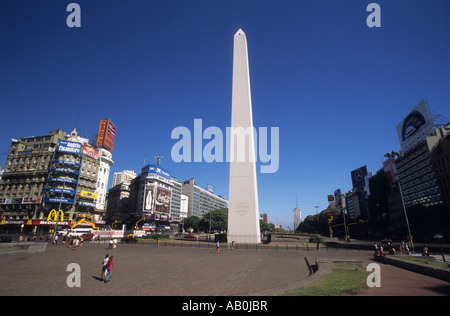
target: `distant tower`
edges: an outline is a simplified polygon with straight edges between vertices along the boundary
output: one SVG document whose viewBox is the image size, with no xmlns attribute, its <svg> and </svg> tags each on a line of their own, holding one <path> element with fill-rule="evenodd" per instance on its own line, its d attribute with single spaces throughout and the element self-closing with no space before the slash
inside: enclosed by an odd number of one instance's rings
<svg viewBox="0 0 450 316">
<path fill-rule="evenodd" d="M 294 221 L 294 231 L 296 230 L 302 221 L 301 212 L 298 206 L 298 199 L 296 196 L 296 208 L 293 209 Z"/>
<path fill-rule="evenodd" d="M 250 85 L 247 43 L 245 33 L 240 29 L 234 36 L 233 74 L 232 95 L 232 110 L 230 152 L 229 200 L 228 229 L 228 242 L 234 241 L 238 243 L 255 244 L 261 242 L 259 216 L 258 196 L 256 174 L 254 137 Z M 233 132 L 239 130 L 243 131 L 240 136 Z"/>
</svg>

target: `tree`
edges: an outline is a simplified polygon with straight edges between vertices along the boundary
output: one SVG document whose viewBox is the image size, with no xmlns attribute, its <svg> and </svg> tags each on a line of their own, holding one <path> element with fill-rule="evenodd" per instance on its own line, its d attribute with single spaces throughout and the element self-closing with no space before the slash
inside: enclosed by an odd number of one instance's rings
<svg viewBox="0 0 450 316">
<path fill-rule="evenodd" d="M 268 223 L 261 219 L 260 220 L 260 229 L 261 233 L 268 231 L 271 232 L 275 230 L 275 225 L 271 223 Z"/>
<path fill-rule="evenodd" d="M 309 215 L 300 223 L 295 232 L 306 233 L 313 234 L 318 232 L 319 223 L 318 219 L 318 215 Z"/>
<path fill-rule="evenodd" d="M 214 210 L 205 214 L 202 218 L 199 223 L 199 230 L 207 232 L 212 231 L 210 232 L 218 231 L 218 232 L 222 231 L 226 231 L 228 226 L 228 208 L 223 208 L 221 209 Z"/>
<path fill-rule="evenodd" d="M 189 216 L 184 220 L 184 224 L 185 230 L 194 229 L 192 230 L 197 231 L 199 227 L 200 219 L 199 217 L 195 216 Z"/>
</svg>

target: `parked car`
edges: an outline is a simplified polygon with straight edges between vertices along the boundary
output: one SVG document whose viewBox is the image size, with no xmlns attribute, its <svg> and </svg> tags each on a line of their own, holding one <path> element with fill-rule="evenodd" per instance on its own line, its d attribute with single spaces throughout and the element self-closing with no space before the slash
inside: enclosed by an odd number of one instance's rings
<svg viewBox="0 0 450 316">
<path fill-rule="evenodd" d="M 12 241 L 11 237 L 7 236 L 1 236 L 0 238 L 0 242 L 6 242 L 4 243 L 8 242 L 12 242 Z"/>
<path fill-rule="evenodd" d="M 83 234 L 82 237 L 85 241 L 90 241 L 94 240 L 94 236 L 95 238 L 94 234 L 90 233 L 85 233 L 87 234 Z"/>
<path fill-rule="evenodd" d="M 183 237 L 185 238 L 195 238 L 195 235 L 191 234 L 188 234 Z"/>
<path fill-rule="evenodd" d="M 136 243 L 138 242 L 138 238 L 137 236 L 133 234 L 128 234 L 130 235 L 126 235 L 124 238 L 123 237 L 121 241 L 123 242 L 130 243 L 128 242 Z"/>
</svg>

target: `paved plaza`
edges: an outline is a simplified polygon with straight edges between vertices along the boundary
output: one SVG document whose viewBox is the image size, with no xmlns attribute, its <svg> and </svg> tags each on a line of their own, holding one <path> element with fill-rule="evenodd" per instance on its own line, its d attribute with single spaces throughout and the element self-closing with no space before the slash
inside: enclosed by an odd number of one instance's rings
<svg viewBox="0 0 450 316">
<path fill-rule="evenodd" d="M 330 268 L 324 263 L 318 273 L 310 277 L 306 261 L 313 265 L 317 258 L 320 262 L 333 261 L 358 261 L 364 266 L 371 262 L 372 251 L 316 251 L 292 250 L 286 251 L 281 248 L 277 250 L 251 250 L 241 249 L 232 251 L 223 245 L 218 255 L 214 247 L 202 248 L 188 246 L 180 247 L 162 246 L 158 248 L 152 244 L 119 244 L 117 249 L 107 249 L 107 244 L 85 243 L 83 247 L 76 250 L 65 245 L 52 246 L 48 244 L 46 252 L 6 254 L 0 255 L 0 295 L 84 295 L 88 296 L 103 295 L 193 296 L 266 296 L 306 285 L 326 276 Z M 114 256 L 115 268 L 112 274 L 111 282 L 105 283 L 99 279 L 101 272 L 101 263 L 106 253 Z M 77 263 L 81 269 L 81 287 L 68 287 L 66 281 L 72 270 L 65 271 L 70 263 Z M 377 290 L 367 289 L 361 294 L 378 295 L 383 292 L 383 287 Z M 382 272 L 392 278 L 390 274 L 393 267 L 382 265 Z M 448 283 L 435 279 L 426 282 L 437 282 L 437 286 L 448 287 Z M 402 270 L 408 276 L 401 275 L 407 279 L 415 279 L 416 274 Z M 385 283 L 385 292 L 389 283 Z M 402 295 L 397 289 L 397 294 Z"/>
<path fill-rule="evenodd" d="M 224 244 L 218 255 L 215 248 L 180 247 L 145 245 L 119 244 L 117 249 L 107 249 L 107 244 L 85 243 L 83 247 L 76 250 L 65 245 L 52 246 L 48 244 L 46 252 L 0 255 L 1 277 L 0 295 L 120 295 L 223 296 L 246 295 L 268 295 L 299 286 L 308 281 L 309 271 L 304 257 L 313 265 L 319 254 L 326 257 L 347 258 L 349 253 L 304 251 L 238 250 L 228 250 Z M 110 282 L 106 284 L 99 280 L 102 260 L 107 253 L 114 256 L 115 268 Z M 65 282 L 71 271 L 65 271 L 70 263 L 78 263 L 81 269 L 81 287 L 69 288 Z M 368 253 L 355 253 L 358 258 L 365 258 Z"/>
</svg>

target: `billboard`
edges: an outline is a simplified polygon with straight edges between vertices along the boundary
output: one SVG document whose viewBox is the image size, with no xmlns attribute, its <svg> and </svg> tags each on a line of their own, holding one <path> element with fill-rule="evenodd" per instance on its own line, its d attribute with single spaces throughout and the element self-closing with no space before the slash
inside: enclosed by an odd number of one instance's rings
<svg viewBox="0 0 450 316">
<path fill-rule="evenodd" d="M 81 197 L 95 199 L 95 201 L 98 197 L 98 194 L 96 193 L 82 190 L 80 193 L 80 195 Z"/>
<path fill-rule="evenodd" d="M 73 142 L 61 140 L 60 139 L 57 151 L 60 152 L 76 154 L 80 154 L 81 152 L 81 148 L 82 144 L 77 142 Z"/>
<path fill-rule="evenodd" d="M 171 191 L 167 189 L 161 187 L 150 185 L 146 185 L 144 193 L 143 211 L 146 213 L 155 213 L 153 212 L 159 213 L 170 214 L 171 200 Z"/>
<path fill-rule="evenodd" d="M 145 176 L 150 173 L 156 174 L 161 176 L 167 179 L 171 179 L 171 175 L 170 171 L 167 170 L 156 165 L 149 164 L 141 169 L 141 172 L 143 176 Z"/>
<path fill-rule="evenodd" d="M 367 175 L 367 167 L 365 166 L 362 167 L 357 169 L 351 172 L 351 175 L 353 187 L 354 188 L 364 187 L 365 185 L 365 178 Z"/>
<path fill-rule="evenodd" d="M 389 186 L 396 182 L 395 172 L 396 172 L 395 166 L 395 162 L 394 158 L 390 158 L 384 162 L 383 165 L 384 174 L 385 174 L 387 181 L 387 183 Z"/>
<path fill-rule="evenodd" d="M 157 187 L 155 199 L 155 212 L 160 213 L 170 214 L 171 200 L 171 191 L 167 189 L 161 187 Z"/>
<path fill-rule="evenodd" d="M 87 156 L 97 159 L 98 158 L 99 150 L 94 147 L 87 144 L 84 144 L 82 148 L 82 153 Z"/>
<path fill-rule="evenodd" d="M 433 121 L 430 114 L 426 100 L 422 100 L 406 118 L 397 126 L 397 130 L 402 150 L 406 152 L 424 140 L 428 136 L 432 135 L 433 131 Z"/>
<path fill-rule="evenodd" d="M 97 142 L 96 146 L 102 148 L 104 148 L 112 152 L 113 150 L 115 138 L 116 129 L 112 122 L 110 120 L 104 119 L 100 122 L 99 132 L 97 138 Z"/>
</svg>

